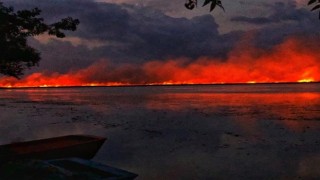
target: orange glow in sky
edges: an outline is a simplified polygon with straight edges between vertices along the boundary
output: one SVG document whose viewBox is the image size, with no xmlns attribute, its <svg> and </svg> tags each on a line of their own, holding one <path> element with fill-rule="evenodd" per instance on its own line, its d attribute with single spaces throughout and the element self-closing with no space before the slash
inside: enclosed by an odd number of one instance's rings
<svg viewBox="0 0 320 180">
<path fill-rule="evenodd" d="M 228 56 L 227 60 L 219 59 L 214 59 L 205 57 L 192 61 L 183 58 L 177 59 L 170 59 L 163 61 L 150 61 L 140 65 L 133 64 L 119 65 L 115 65 L 106 60 L 93 63 L 91 66 L 81 69 L 62 74 L 58 73 L 39 72 L 26 76 L 19 80 L 11 77 L 4 77 L 0 78 L 0 87 L 47 87 L 70 86 L 108 86 L 131 85 L 149 85 L 162 84 L 166 85 L 179 84 L 202 84 L 245 83 L 268 83 L 291 82 L 313 82 L 320 81 L 320 65 L 319 67 L 320 55 L 315 48 L 319 47 L 314 45 L 313 49 L 304 44 L 305 40 L 301 40 L 296 38 L 291 38 L 271 50 L 263 50 L 247 45 L 239 44 Z"/>
</svg>

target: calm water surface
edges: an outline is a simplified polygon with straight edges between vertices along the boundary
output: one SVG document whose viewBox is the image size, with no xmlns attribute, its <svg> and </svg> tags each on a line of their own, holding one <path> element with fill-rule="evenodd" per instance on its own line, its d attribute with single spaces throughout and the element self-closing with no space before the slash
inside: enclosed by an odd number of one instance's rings
<svg viewBox="0 0 320 180">
<path fill-rule="evenodd" d="M 263 84 L 257 85 L 167 86 L 132 87 L 61 88 L 19 89 L 0 89 L 0 121 L 1 143 L 36 139 L 71 134 L 90 134 L 108 137 L 108 141 L 104 145 L 94 159 L 100 162 L 125 169 L 139 174 L 139 179 L 209 179 L 234 178 L 238 179 L 259 178 L 265 179 L 276 178 L 286 179 L 299 178 L 315 178 L 320 177 L 320 84 Z"/>
</svg>

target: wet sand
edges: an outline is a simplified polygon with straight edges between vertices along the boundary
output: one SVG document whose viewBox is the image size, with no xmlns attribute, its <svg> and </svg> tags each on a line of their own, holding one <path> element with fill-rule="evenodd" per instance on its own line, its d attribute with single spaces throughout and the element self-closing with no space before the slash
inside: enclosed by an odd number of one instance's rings
<svg viewBox="0 0 320 180">
<path fill-rule="evenodd" d="M 274 90 L 248 92 L 244 91 L 219 92 L 198 88 L 196 92 L 185 87 L 169 89 L 138 87 L 131 87 L 131 89 L 97 89 L 93 88 L 71 89 L 42 89 L 0 90 L 0 131 L 2 135 L 0 139 L 1 144 L 73 134 L 88 134 L 108 137 L 108 139 L 94 159 L 96 161 L 131 171 L 139 174 L 139 179 L 283 179 L 315 178 L 320 177 L 320 100 L 319 84 L 307 91 L 297 92 L 280 91 L 281 87 Z"/>
</svg>

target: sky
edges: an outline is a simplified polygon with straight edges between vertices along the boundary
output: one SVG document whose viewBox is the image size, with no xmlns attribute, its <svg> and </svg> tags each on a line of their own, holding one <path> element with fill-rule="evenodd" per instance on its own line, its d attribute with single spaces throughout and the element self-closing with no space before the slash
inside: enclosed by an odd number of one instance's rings
<svg viewBox="0 0 320 180">
<path fill-rule="evenodd" d="M 54 38 L 45 34 L 29 39 L 29 44 L 36 48 L 41 54 L 42 59 L 39 66 L 31 69 L 19 80 L 8 77 L 0 77 L 0 86 L 10 87 L 14 86 L 113 85 L 148 84 L 187 84 L 210 83 L 244 83 L 267 82 L 297 82 L 320 81 L 320 70 L 318 65 L 320 60 L 318 49 L 320 42 L 318 13 L 310 11 L 310 7 L 306 6 L 308 0 L 271 0 L 267 1 L 259 0 L 222 0 L 226 12 L 218 8 L 210 13 L 208 7 L 201 7 L 203 1 L 198 0 L 199 6 L 191 11 L 184 7 L 185 1 L 127 0 L 52 0 L 48 1 L 32 0 L 2 0 L 6 6 L 12 6 L 17 10 L 38 7 L 43 10 L 42 15 L 49 24 L 67 16 L 78 18 L 81 22 L 76 32 L 67 32 L 67 37 L 63 39 Z"/>
</svg>

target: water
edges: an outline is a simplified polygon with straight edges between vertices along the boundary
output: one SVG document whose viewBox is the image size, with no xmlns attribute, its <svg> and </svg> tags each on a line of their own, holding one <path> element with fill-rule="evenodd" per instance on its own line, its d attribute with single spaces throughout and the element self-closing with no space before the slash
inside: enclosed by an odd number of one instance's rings
<svg viewBox="0 0 320 180">
<path fill-rule="evenodd" d="M 320 84 L 281 84 L 235 85 L 173 86 L 64 88 L 4 89 L 0 90 L 0 121 L 1 143 L 51 137 L 70 134 L 90 134 L 108 137 L 107 141 L 96 156 L 94 160 L 131 171 L 139 174 L 139 179 L 205 179 L 234 178 L 238 179 L 259 178 L 311 178 L 320 177 Z"/>
</svg>

